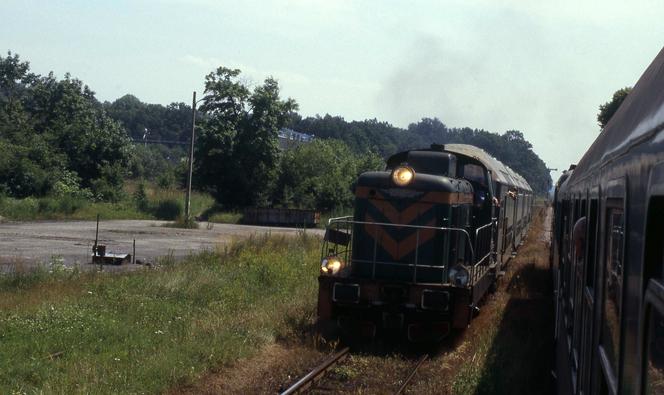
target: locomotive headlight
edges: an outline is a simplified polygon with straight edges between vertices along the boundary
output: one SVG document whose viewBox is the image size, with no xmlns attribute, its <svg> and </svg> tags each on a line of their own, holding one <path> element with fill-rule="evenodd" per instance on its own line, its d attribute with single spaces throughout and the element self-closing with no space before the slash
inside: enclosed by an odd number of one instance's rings
<svg viewBox="0 0 664 395">
<path fill-rule="evenodd" d="M 336 275 L 340 270 L 344 268 L 344 262 L 336 256 L 328 256 L 321 261 L 321 271 L 323 274 Z"/>
<path fill-rule="evenodd" d="M 464 266 L 460 265 L 456 265 L 450 269 L 448 278 L 451 283 L 458 286 L 467 286 L 469 279 L 469 272 Z"/>
<path fill-rule="evenodd" d="M 413 169 L 409 167 L 405 166 L 400 166 L 393 170 L 392 175 L 392 179 L 395 184 L 400 186 L 404 186 L 408 184 L 414 179 L 415 173 Z"/>
</svg>

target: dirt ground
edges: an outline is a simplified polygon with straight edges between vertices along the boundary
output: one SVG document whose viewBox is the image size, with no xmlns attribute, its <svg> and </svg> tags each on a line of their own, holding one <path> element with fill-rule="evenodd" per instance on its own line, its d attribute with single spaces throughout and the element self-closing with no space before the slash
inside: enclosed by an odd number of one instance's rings
<svg viewBox="0 0 664 395">
<path fill-rule="evenodd" d="M 206 249 L 213 249 L 236 238 L 248 237 L 253 234 L 262 234 L 267 232 L 295 234 L 298 229 L 225 224 L 200 223 L 199 229 L 183 229 L 164 227 L 165 221 L 135 220 L 111 220 L 99 222 L 99 243 L 106 245 L 108 252 L 123 253 L 132 253 L 133 240 L 136 239 L 136 258 L 149 263 L 159 257 L 170 255 L 179 258 Z M 29 265 L 59 261 L 68 266 L 81 264 L 83 268 L 88 267 L 95 238 L 96 221 L 36 221 L 34 222 L 12 222 L 0 223 L 0 271 L 16 264 Z M 119 267 L 109 266 L 109 270 L 131 270 L 141 266 L 135 265 L 124 265 Z M 307 232 L 322 234 L 321 229 L 306 229 Z"/>
<path fill-rule="evenodd" d="M 516 258 L 510 261 L 506 275 L 501 279 L 497 292 L 489 296 L 481 306 L 481 312 L 466 330 L 451 336 L 434 348 L 423 350 L 406 345 L 374 345 L 355 349 L 347 359 L 325 377 L 312 392 L 321 394 L 332 393 L 375 394 L 395 393 L 422 353 L 429 354 L 430 359 L 422 365 L 406 392 L 416 394 L 422 393 L 445 394 L 459 393 L 490 394 L 552 394 L 554 386 L 551 374 L 553 351 L 553 305 L 548 260 L 550 237 L 550 209 L 540 209 L 535 216 L 527 237 Z M 293 383 L 330 354 L 329 347 L 315 347 L 316 335 L 305 334 L 300 342 L 289 341 L 269 345 L 255 356 L 209 373 L 197 383 L 173 389 L 172 393 L 200 394 L 233 393 L 278 393 Z"/>
</svg>

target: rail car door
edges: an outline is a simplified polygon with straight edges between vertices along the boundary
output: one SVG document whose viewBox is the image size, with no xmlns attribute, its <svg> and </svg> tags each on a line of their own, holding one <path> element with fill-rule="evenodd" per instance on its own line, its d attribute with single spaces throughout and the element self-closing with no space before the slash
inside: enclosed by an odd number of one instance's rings
<svg viewBox="0 0 664 395">
<path fill-rule="evenodd" d="M 593 373 L 598 376 L 593 380 L 601 394 L 617 394 L 619 388 L 621 341 L 623 329 L 623 306 L 625 254 L 626 249 L 625 238 L 627 228 L 625 219 L 626 199 L 626 181 L 623 177 L 609 181 L 607 185 L 605 204 L 602 212 L 603 218 L 602 224 L 603 234 L 603 251 L 601 263 L 598 275 L 598 289 L 602 291 L 597 293 L 599 311 L 596 315 L 597 325 L 595 332 L 598 337 L 595 362 L 597 366 Z"/>
<path fill-rule="evenodd" d="M 644 312 L 641 318 L 643 325 L 641 336 L 641 344 L 643 348 L 641 366 L 641 383 L 642 389 L 641 393 L 648 394 L 659 394 L 664 393 L 664 361 L 664 349 L 662 345 L 664 342 L 664 286 L 660 279 L 651 279 L 648 283 L 645 295 L 645 307 Z"/>
<path fill-rule="evenodd" d="M 585 194 L 577 201 L 578 209 L 576 212 L 572 235 L 572 247 L 573 251 L 572 255 L 571 276 L 570 302 L 572 310 L 571 319 L 571 364 L 573 371 L 573 386 L 575 393 L 579 393 L 581 372 L 580 365 L 581 354 L 580 350 L 582 329 L 583 307 L 584 303 L 582 302 L 584 281 L 583 276 L 583 269 L 585 266 L 585 250 L 587 245 L 585 237 L 587 233 L 588 224 L 587 217 L 587 202 Z M 580 227 L 585 219 L 586 223 L 585 228 Z"/>
<path fill-rule="evenodd" d="M 664 163 L 660 163 L 652 169 L 649 180 L 644 255 L 643 288 L 645 297 L 645 301 L 641 316 L 641 326 L 639 333 L 642 350 L 641 370 L 641 393 L 655 394 L 664 392 L 664 381 L 660 379 L 664 376 L 664 324 L 664 248 L 662 244 L 664 237 L 664 223 L 662 219 L 664 215 Z"/>
<path fill-rule="evenodd" d="M 563 316 L 565 309 L 565 290 L 567 286 L 566 271 L 569 263 L 566 260 L 566 249 L 568 245 L 569 231 L 570 227 L 569 225 L 571 214 L 570 203 L 569 199 L 564 199 L 561 203 L 557 203 L 559 208 L 559 219 L 560 223 L 556 229 L 557 253 L 557 260 L 556 264 L 557 268 L 555 274 L 556 280 L 555 284 L 556 288 L 556 310 L 555 315 L 556 323 L 555 327 L 554 338 L 558 340 L 562 324 L 564 328 L 564 319 L 560 317 Z"/>
<path fill-rule="evenodd" d="M 505 220 L 504 214 L 505 210 L 504 202 L 505 196 L 505 186 L 497 182 L 496 191 L 496 197 L 498 198 L 499 204 L 495 209 L 495 216 L 497 219 L 497 226 L 495 238 L 495 250 L 497 254 L 497 258 L 501 266 L 505 261 L 503 256 L 504 248 Z"/>
<path fill-rule="evenodd" d="M 579 374 L 578 381 L 580 390 L 579 393 L 587 394 L 592 392 L 590 386 L 592 367 L 593 322 L 595 301 L 595 278 L 597 254 L 598 214 L 598 198 L 595 197 L 589 200 L 590 203 L 588 208 L 587 217 L 586 247 L 583 274 L 582 293 L 580 303 L 581 305 L 579 329 L 580 338 L 579 353 Z M 590 193 L 597 196 L 597 190 Z"/>
<path fill-rule="evenodd" d="M 514 231 L 513 220 L 514 216 L 513 214 L 514 204 L 514 200 L 511 198 L 509 193 L 506 193 L 503 199 L 503 219 L 504 227 L 502 249 L 502 253 L 507 254 L 508 258 L 511 252 L 513 243 L 513 229 Z"/>
<path fill-rule="evenodd" d="M 519 224 L 518 208 L 521 200 L 520 194 L 516 190 L 516 195 L 514 200 L 513 217 L 513 238 L 512 242 L 513 246 L 513 251 L 516 251 L 519 240 L 518 239 L 518 234 L 520 233 Z"/>
<path fill-rule="evenodd" d="M 502 199 L 502 221 L 503 225 L 501 249 L 501 253 L 503 256 L 503 264 L 508 258 L 512 251 L 513 239 L 513 213 L 514 201 L 508 193 L 507 187 Z"/>
</svg>

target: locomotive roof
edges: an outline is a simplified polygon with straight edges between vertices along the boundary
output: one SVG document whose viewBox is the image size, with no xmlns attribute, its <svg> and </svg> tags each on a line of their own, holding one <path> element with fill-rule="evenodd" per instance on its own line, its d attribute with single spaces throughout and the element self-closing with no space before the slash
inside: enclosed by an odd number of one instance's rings
<svg viewBox="0 0 664 395">
<path fill-rule="evenodd" d="M 579 162 L 573 174 L 569 177 L 567 185 L 573 185 L 585 175 L 624 153 L 634 146 L 653 136 L 661 130 L 664 123 L 664 48 L 663 48 L 637 82 L 606 126 Z"/>
<path fill-rule="evenodd" d="M 526 180 L 519 174 L 480 148 L 471 145 L 463 144 L 446 144 L 441 148 L 445 151 L 463 155 L 474 158 L 483 164 L 487 169 L 491 170 L 493 180 L 510 186 L 515 186 L 520 190 L 533 191 Z"/>
</svg>

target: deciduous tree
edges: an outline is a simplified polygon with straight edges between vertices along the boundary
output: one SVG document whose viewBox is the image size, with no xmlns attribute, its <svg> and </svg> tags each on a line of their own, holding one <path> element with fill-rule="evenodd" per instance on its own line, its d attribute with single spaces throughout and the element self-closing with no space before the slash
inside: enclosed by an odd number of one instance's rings
<svg viewBox="0 0 664 395">
<path fill-rule="evenodd" d="M 206 76 L 204 101 L 201 110 L 204 114 L 196 149 L 196 181 L 198 185 L 211 191 L 220 203 L 230 207 L 253 205 L 263 206 L 269 204 L 278 174 L 278 130 L 288 122 L 292 113 L 297 110 L 297 105 L 293 99 L 280 99 L 278 83 L 272 78 L 268 78 L 251 92 L 239 79 L 240 70 L 221 67 Z"/>
<path fill-rule="evenodd" d="M 599 111 L 597 115 L 597 120 L 601 130 L 603 130 L 620 106 L 632 89 L 631 87 L 626 87 L 616 91 L 613 95 L 611 100 L 599 106 Z"/>
</svg>

